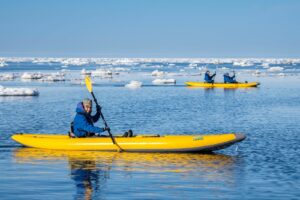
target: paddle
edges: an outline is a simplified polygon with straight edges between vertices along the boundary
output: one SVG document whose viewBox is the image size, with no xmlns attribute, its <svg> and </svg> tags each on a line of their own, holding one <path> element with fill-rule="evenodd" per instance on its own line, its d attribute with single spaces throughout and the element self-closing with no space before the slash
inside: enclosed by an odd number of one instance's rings
<svg viewBox="0 0 300 200">
<path fill-rule="evenodd" d="M 97 106 L 99 106 L 99 105 L 95 96 L 92 89 L 92 82 L 90 77 L 88 76 L 86 76 L 85 79 L 85 83 L 88 90 L 91 94 Z M 118 147 L 118 151 L 120 152 L 123 151 L 121 147 L 116 143 L 115 139 L 111 133 L 111 132 L 105 119 L 101 111 L 101 108 L 100 111 L 100 116 L 102 119 L 104 123 L 106 129 L 107 128 L 108 128 L 108 132 L 111 139 L 113 143 L 114 144 Z"/>
</svg>

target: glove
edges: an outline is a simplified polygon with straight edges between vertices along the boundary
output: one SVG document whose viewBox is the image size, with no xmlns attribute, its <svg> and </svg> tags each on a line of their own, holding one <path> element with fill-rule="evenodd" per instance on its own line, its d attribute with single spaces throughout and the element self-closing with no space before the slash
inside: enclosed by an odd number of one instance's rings
<svg viewBox="0 0 300 200">
<path fill-rule="evenodd" d="M 109 133 L 110 129 L 109 127 L 105 127 L 104 129 L 103 127 L 103 131 L 108 131 Z"/>
<path fill-rule="evenodd" d="M 101 111 L 101 109 L 100 105 L 97 105 L 96 107 L 96 111 L 99 112 Z"/>
<path fill-rule="evenodd" d="M 85 135 L 88 137 L 91 137 L 95 135 L 95 133 L 89 132 Z"/>
</svg>

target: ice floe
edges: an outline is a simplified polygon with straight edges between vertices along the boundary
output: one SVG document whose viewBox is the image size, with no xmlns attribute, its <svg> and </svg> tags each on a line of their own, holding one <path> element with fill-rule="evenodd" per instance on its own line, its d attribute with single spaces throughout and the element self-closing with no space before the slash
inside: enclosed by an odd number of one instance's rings
<svg viewBox="0 0 300 200">
<path fill-rule="evenodd" d="M 49 82 L 53 82 L 66 81 L 65 74 L 61 72 L 56 72 L 58 73 L 44 74 L 43 76 L 40 80 L 39 78 L 39 81 Z"/>
<path fill-rule="evenodd" d="M 7 88 L 0 85 L 0 96 L 37 96 L 39 95 L 39 91 L 37 89 L 23 88 Z"/>
<path fill-rule="evenodd" d="M 8 65 L 4 62 L 0 62 L 0 67 L 4 67 Z"/>
<path fill-rule="evenodd" d="M 128 84 L 125 85 L 125 87 L 135 89 L 135 88 L 139 88 L 142 87 L 142 82 L 138 81 L 133 81 L 135 80 L 132 81 Z"/>
<path fill-rule="evenodd" d="M 82 69 L 80 74 L 83 75 L 87 75 L 89 76 L 93 73 L 91 71 L 87 71 L 86 69 Z"/>
<path fill-rule="evenodd" d="M 165 72 L 157 70 L 155 70 L 150 74 L 153 76 L 161 76 L 165 75 Z"/>
<path fill-rule="evenodd" d="M 151 82 L 154 84 L 176 84 L 176 80 L 174 79 L 156 79 Z"/>
<path fill-rule="evenodd" d="M 284 68 L 282 67 L 277 66 L 275 67 L 271 67 L 268 69 L 266 70 L 269 72 L 280 72 L 284 70 Z"/>
<path fill-rule="evenodd" d="M 16 77 L 16 75 L 12 73 L 13 74 L 0 74 L 0 80 L 3 81 L 10 81 L 15 79 Z"/>
<path fill-rule="evenodd" d="M 112 72 L 111 70 L 101 69 L 97 69 L 93 71 L 91 71 L 91 75 L 97 77 L 110 77 L 112 76 Z"/>
<path fill-rule="evenodd" d="M 30 80 L 35 79 L 41 79 L 43 76 L 43 74 L 38 72 L 39 73 L 30 73 L 26 72 L 21 75 L 21 79 L 32 79 Z"/>
</svg>

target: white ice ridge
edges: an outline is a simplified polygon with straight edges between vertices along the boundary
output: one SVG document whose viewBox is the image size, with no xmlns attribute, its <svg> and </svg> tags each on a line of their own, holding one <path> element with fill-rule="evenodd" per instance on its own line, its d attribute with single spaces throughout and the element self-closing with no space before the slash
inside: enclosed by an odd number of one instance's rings
<svg viewBox="0 0 300 200">
<path fill-rule="evenodd" d="M 21 62 L 44 63 L 59 63 L 65 66 L 73 65 L 77 66 L 88 65 L 123 65 L 132 66 L 137 65 L 141 63 L 170 63 L 174 64 L 179 63 L 204 64 L 202 63 L 211 64 L 218 64 L 227 63 L 242 66 L 249 66 L 255 64 L 261 64 L 265 63 L 265 65 L 270 64 L 300 64 L 300 58 L 54 58 L 48 57 L 44 58 L 28 57 L 0 57 L 0 66 L 5 65 L 10 62 L 17 62 L 17 63 Z"/>
<path fill-rule="evenodd" d="M 142 82 L 138 81 L 133 81 L 135 80 L 132 81 L 128 84 L 125 85 L 125 87 L 135 89 L 135 88 L 139 88 L 142 87 Z"/>
<path fill-rule="evenodd" d="M 13 74 L 0 74 L 0 80 L 3 81 L 7 81 L 14 80 L 16 78 L 15 74 L 11 73 Z"/>
<path fill-rule="evenodd" d="M 151 82 L 154 84 L 175 84 L 176 82 L 176 80 L 174 79 L 156 79 Z"/>
<path fill-rule="evenodd" d="M 37 96 L 39 95 L 39 91 L 37 89 L 23 88 L 6 88 L 0 85 L 0 96 Z"/>
</svg>

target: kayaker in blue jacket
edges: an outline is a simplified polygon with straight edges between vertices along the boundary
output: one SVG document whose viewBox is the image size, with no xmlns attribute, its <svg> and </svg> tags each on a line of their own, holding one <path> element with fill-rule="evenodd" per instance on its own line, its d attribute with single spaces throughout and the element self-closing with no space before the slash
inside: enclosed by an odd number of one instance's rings
<svg viewBox="0 0 300 200">
<path fill-rule="evenodd" d="M 224 76 L 224 83 L 237 83 L 236 79 L 235 78 L 235 74 L 234 72 L 232 76 L 229 75 L 229 73 L 226 73 L 222 76 Z"/>
<path fill-rule="evenodd" d="M 216 74 L 216 72 L 213 74 L 212 75 L 208 69 L 205 74 L 204 80 L 206 81 L 204 82 L 210 83 L 214 83 L 214 78 Z"/>
<path fill-rule="evenodd" d="M 73 130 L 75 137 L 89 137 L 93 136 L 97 133 L 101 133 L 109 129 L 110 128 L 101 128 L 94 126 L 94 123 L 98 121 L 100 117 L 101 108 L 100 106 L 96 106 L 97 112 L 94 116 L 91 115 L 92 111 L 92 100 L 88 99 L 84 99 L 83 101 L 77 104 L 76 113 L 77 113 L 74 119 L 73 124 Z"/>
</svg>

